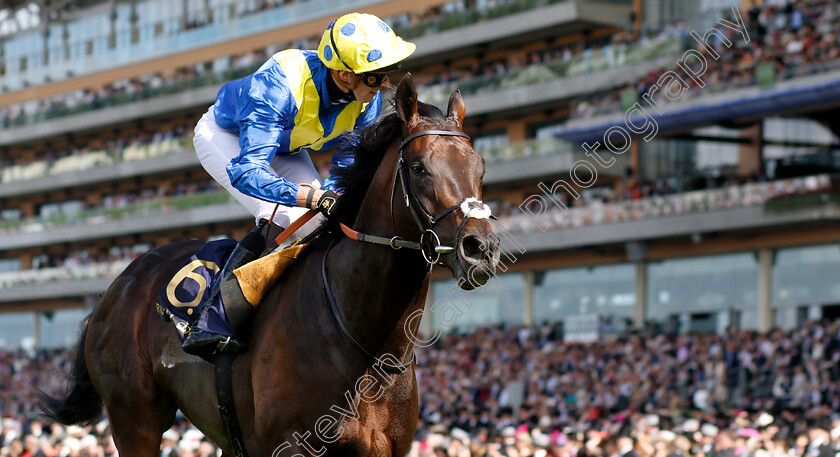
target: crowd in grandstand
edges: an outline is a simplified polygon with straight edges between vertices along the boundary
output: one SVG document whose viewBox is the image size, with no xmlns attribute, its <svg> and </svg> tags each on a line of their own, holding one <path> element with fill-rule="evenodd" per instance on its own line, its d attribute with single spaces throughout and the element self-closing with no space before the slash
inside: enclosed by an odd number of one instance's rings
<svg viewBox="0 0 840 457">
<path fill-rule="evenodd" d="M 770 80 L 811 74 L 840 66 L 840 35 L 834 32 L 840 20 L 840 5 L 826 0 L 799 0 L 788 2 L 767 2 L 747 9 L 745 19 L 750 39 L 749 43 L 736 31 L 721 27 L 733 46 L 729 47 L 712 40 L 721 59 L 708 58 L 709 68 L 703 76 L 704 83 L 717 89 L 704 87 L 704 91 L 758 84 L 760 69 L 771 74 Z M 690 29 L 681 22 L 649 36 L 632 30 L 586 44 L 550 47 L 529 53 L 524 59 L 514 55 L 507 59 L 491 58 L 463 67 L 447 69 L 418 79 L 418 85 L 424 87 L 424 99 L 436 100 L 457 86 L 467 93 L 490 90 L 513 85 L 528 84 L 630 63 L 663 54 L 678 57 L 680 48 L 704 49 L 689 35 Z M 84 110 L 97 109 L 211 83 L 220 83 L 251 71 L 280 47 L 273 46 L 231 58 L 223 74 L 214 75 L 212 62 L 190 65 L 165 78 L 156 73 L 112 83 L 95 90 L 85 89 L 25 104 L 0 108 L 0 125 L 7 127 Z M 654 70 L 634 84 L 611 92 L 600 93 L 578 100 L 573 111 L 574 117 L 587 117 L 619 110 L 628 103 L 625 92 L 645 93 L 669 67 Z M 389 18 L 400 33 L 408 33 L 415 28 L 436 30 L 435 25 L 445 17 L 464 16 L 477 20 L 495 9 L 508 11 L 508 2 L 477 2 L 466 8 L 447 8 L 435 7 L 423 15 Z M 317 37 L 309 37 L 285 45 L 312 49 L 317 43 Z M 696 88 L 697 83 L 687 78 L 685 84 Z M 689 98 L 701 91 L 687 91 Z"/>
<path fill-rule="evenodd" d="M 274 45 L 245 54 L 227 56 L 230 64 L 224 66 L 224 71 L 213 73 L 213 62 L 209 61 L 182 67 L 173 74 L 165 77 L 159 73 L 152 73 L 128 79 L 119 80 L 96 89 L 81 89 L 47 98 L 15 105 L 0 107 L 0 128 L 6 128 L 83 111 L 107 108 L 115 105 L 215 83 L 222 83 L 250 73 L 265 61 L 267 56 L 283 48 L 316 49 L 320 36 L 313 36 L 298 39 L 292 42 Z M 443 6 L 436 6 L 419 15 L 403 14 L 385 19 L 395 27 L 400 35 L 407 38 L 447 27 L 439 22 L 445 17 L 460 16 L 464 15 L 464 3 L 455 1 Z M 517 11 L 509 6 L 522 6 L 518 0 L 501 0 L 492 2 L 470 2 L 470 11 L 479 13 L 473 21 L 495 10 L 504 9 L 508 14 Z M 207 26 L 206 18 L 192 18 L 186 21 L 187 29 Z M 263 6 L 251 12 L 277 7 L 292 2 L 262 2 Z"/>
<path fill-rule="evenodd" d="M 737 457 L 834 457 L 840 446 L 840 323 L 809 323 L 793 331 L 774 330 L 766 334 L 734 330 L 722 335 L 704 334 L 673 335 L 634 333 L 588 343 L 565 343 L 558 325 L 508 328 L 491 327 L 464 334 L 450 333 L 428 348 L 419 350 L 416 372 L 420 389 L 420 422 L 410 457 L 666 457 L 670 456 Z M 86 428 L 58 426 L 37 415 L 37 388 L 58 393 L 63 379 L 58 373 L 67 369 L 72 356 L 69 350 L 29 350 L 0 352 L 0 447 L 0 456 L 116 456 L 106 419 Z M 174 427 L 165 433 L 161 456 L 216 456 L 216 449 L 180 415 Z"/>
<path fill-rule="evenodd" d="M 46 230 L 61 226 L 89 225 L 129 217 L 138 217 L 154 213 L 163 213 L 192 206 L 199 206 L 228 201 L 227 197 L 211 198 L 219 195 L 219 187 L 211 178 L 194 180 L 186 180 L 166 185 L 105 194 L 99 203 L 93 203 L 76 199 L 54 204 L 42 205 L 38 216 L 24 217 L 15 217 L 0 225 L 0 233 L 15 233 Z M 78 204 L 69 205 L 70 202 Z"/>
<path fill-rule="evenodd" d="M 690 30 L 684 27 L 678 27 L 673 30 L 679 37 L 684 49 L 693 48 L 704 54 L 708 63 L 708 68 L 701 78 L 706 87 L 699 91 L 697 82 L 687 77 L 683 71 L 676 67 L 676 59 L 670 66 L 651 70 L 649 74 L 632 85 L 611 92 L 595 94 L 579 100 L 573 108 L 574 118 L 585 118 L 629 108 L 657 82 L 664 72 L 673 71 L 684 76 L 684 84 L 691 88 L 680 99 L 698 96 L 713 91 L 766 83 L 840 68 L 840 36 L 836 32 L 840 23 L 840 3 L 826 0 L 797 0 L 780 2 L 767 2 L 763 5 L 754 4 L 746 12 L 745 21 L 750 40 L 746 42 L 740 32 L 723 27 L 719 27 L 731 44 L 727 46 L 720 40 L 710 39 L 720 57 L 716 59 L 712 57 L 707 49 L 689 35 Z M 653 97 L 658 103 L 668 103 L 663 91 Z"/>
<path fill-rule="evenodd" d="M 670 28 L 650 39 L 631 31 L 617 34 L 608 39 L 593 40 L 588 46 L 580 43 L 572 47 L 558 46 L 529 53 L 523 61 L 518 58 L 485 60 L 466 67 L 449 68 L 433 75 L 418 78 L 417 85 L 423 87 L 424 100 L 439 103 L 440 93 L 449 92 L 456 86 L 466 93 L 493 90 L 500 85 L 504 86 L 528 83 L 601 69 L 603 65 L 612 66 L 625 64 L 647 57 L 658 50 L 658 45 L 677 35 Z M 219 74 L 213 73 L 213 62 L 205 62 L 180 68 L 172 75 L 165 77 L 157 73 L 117 81 L 96 89 L 84 89 L 14 106 L 0 107 L 0 127 L 8 127 L 83 111 L 110 107 L 119 104 L 158 96 L 167 93 L 224 81 L 242 76 L 263 63 L 269 54 L 281 48 L 278 44 L 241 55 L 229 56 L 230 64 Z M 513 0 L 492 2 L 472 2 L 467 6 L 458 1 L 431 8 L 421 15 L 401 15 L 387 19 L 402 36 L 410 37 L 453 26 L 457 20 L 447 25 L 446 17 L 473 21 L 499 14 L 509 14 L 535 5 Z M 284 44 L 294 48 L 311 49 L 317 47 L 318 37 L 314 36 Z M 526 74 L 518 75 L 526 68 L 539 70 Z M 628 54 L 629 50 L 643 50 L 638 55 Z"/>
</svg>

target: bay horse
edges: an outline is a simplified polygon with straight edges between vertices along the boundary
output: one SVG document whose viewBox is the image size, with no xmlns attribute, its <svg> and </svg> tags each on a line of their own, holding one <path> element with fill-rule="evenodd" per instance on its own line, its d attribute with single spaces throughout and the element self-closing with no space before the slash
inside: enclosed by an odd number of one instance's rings
<svg viewBox="0 0 840 457">
<path fill-rule="evenodd" d="M 499 243 L 487 218 L 489 211 L 480 201 L 485 164 L 461 129 L 466 108 L 458 90 L 450 97 L 446 116 L 438 108 L 419 102 L 409 74 L 397 86 L 393 113 L 352 136 L 349 147 L 356 160 L 337 175 L 343 192 L 335 216 L 363 236 L 336 236 L 328 249 L 310 249 L 293 264 L 258 307 L 246 340 L 249 350 L 237 356 L 232 366 L 233 396 L 246 451 L 251 456 L 404 456 L 409 450 L 418 422 L 418 390 L 413 367 L 413 339 L 427 294 L 432 260 L 441 260 L 465 290 L 489 281 L 499 263 Z M 177 408 L 229 457 L 236 451 L 228 440 L 217 406 L 213 364 L 183 352 L 172 323 L 164 322 L 155 311 L 155 295 L 202 244 L 196 240 L 165 244 L 137 258 L 114 281 L 82 327 L 68 391 L 60 398 L 44 397 L 44 412 L 61 423 L 89 423 L 99 418 L 104 404 L 118 451 L 125 456 L 158 457 L 162 433 L 173 425 Z M 483 206 L 484 217 L 470 217 L 470 211 Z M 393 249 L 412 244 L 422 250 Z M 383 245 L 365 241 L 386 240 Z"/>
</svg>

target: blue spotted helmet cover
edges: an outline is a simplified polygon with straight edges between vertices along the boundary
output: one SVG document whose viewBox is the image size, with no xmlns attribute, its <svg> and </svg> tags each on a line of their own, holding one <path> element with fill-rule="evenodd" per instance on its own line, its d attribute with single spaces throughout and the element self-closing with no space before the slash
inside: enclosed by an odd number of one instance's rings
<svg viewBox="0 0 840 457">
<path fill-rule="evenodd" d="M 378 69 L 388 67 L 402 61 L 414 52 L 416 48 L 415 44 L 408 42 L 397 36 L 390 26 L 374 15 L 363 13 L 351 13 L 338 18 L 329 25 L 322 36 L 318 49 L 318 54 L 321 60 L 328 68 L 336 70 L 350 70 L 357 74 L 374 71 Z"/>
</svg>

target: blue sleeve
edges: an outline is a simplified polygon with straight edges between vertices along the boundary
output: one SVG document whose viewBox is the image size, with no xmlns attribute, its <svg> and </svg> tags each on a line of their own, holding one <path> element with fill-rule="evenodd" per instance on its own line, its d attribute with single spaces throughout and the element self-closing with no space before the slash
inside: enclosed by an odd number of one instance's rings
<svg viewBox="0 0 840 457">
<path fill-rule="evenodd" d="M 381 92 L 378 92 L 371 102 L 367 106 L 355 123 L 355 130 L 372 124 L 378 120 L 382 106 L 382 96 Z"/>
<path fill-rule="evenodd" d="M 253 75 L 247 98 L 239 114 L 241 121 L 239 139 L 241 150 L 240 155 L 232 160 L 226 167 L 232 186 L 244 194 L 266 201 L 279 203 L 288 206 L 296 206 L 296 197 L 299 185 L 277 176 L 269 170 L 271 161 L 278 152 L 280 137 L 285 127 L 290 129 L 294 119 L 296 107 L 283 75 L 270 75 L 267 71 Z"/>
<path fill-rule="evenodd" d="M 352 158 L 346 149 L 341 149 L 336 152 L 332 158 L 332 164 L 329 177 L 324 182 L 322 188 L 335 191 L 340 193 L 344 190 L 336 188 L 337 184 L 334 177 L 336 170 L 348 167 L 352 162 Z M 379 118 L 382 104 L 381 91 L 374 98 L 366 107 L 357 120 L 354 129 L 359 129 L 372 124 Z"/>
<path fill-rule="evenodd" d="M 348 167 L 353 161 L 351 156 L 346 148 L 340 149 L 332 156 L 332 164 L 329 177 L 325 179 L 321 189 L 337 191 L 339 193 L 343 193 L 343 189 L 337 188 L 337 183 L 335 177 L 334 177 L 338 169 L 343 169 Z"/>
</svg>

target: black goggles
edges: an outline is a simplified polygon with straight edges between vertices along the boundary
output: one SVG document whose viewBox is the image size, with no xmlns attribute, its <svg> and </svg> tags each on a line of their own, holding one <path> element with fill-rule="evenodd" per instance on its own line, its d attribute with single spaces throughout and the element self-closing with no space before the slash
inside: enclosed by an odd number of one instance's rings
<svg viewBox="0 0 840 457">
<path fill-rule="evenodd" d="M 369 87 L 378 87 L 382 85 L 386 79 L 390 76 L 391 72 L 377 73 L 370 72 L 368 73 L 362 73 L 358 75 L 361 79 L 363 83 Z"/>
</svg>

